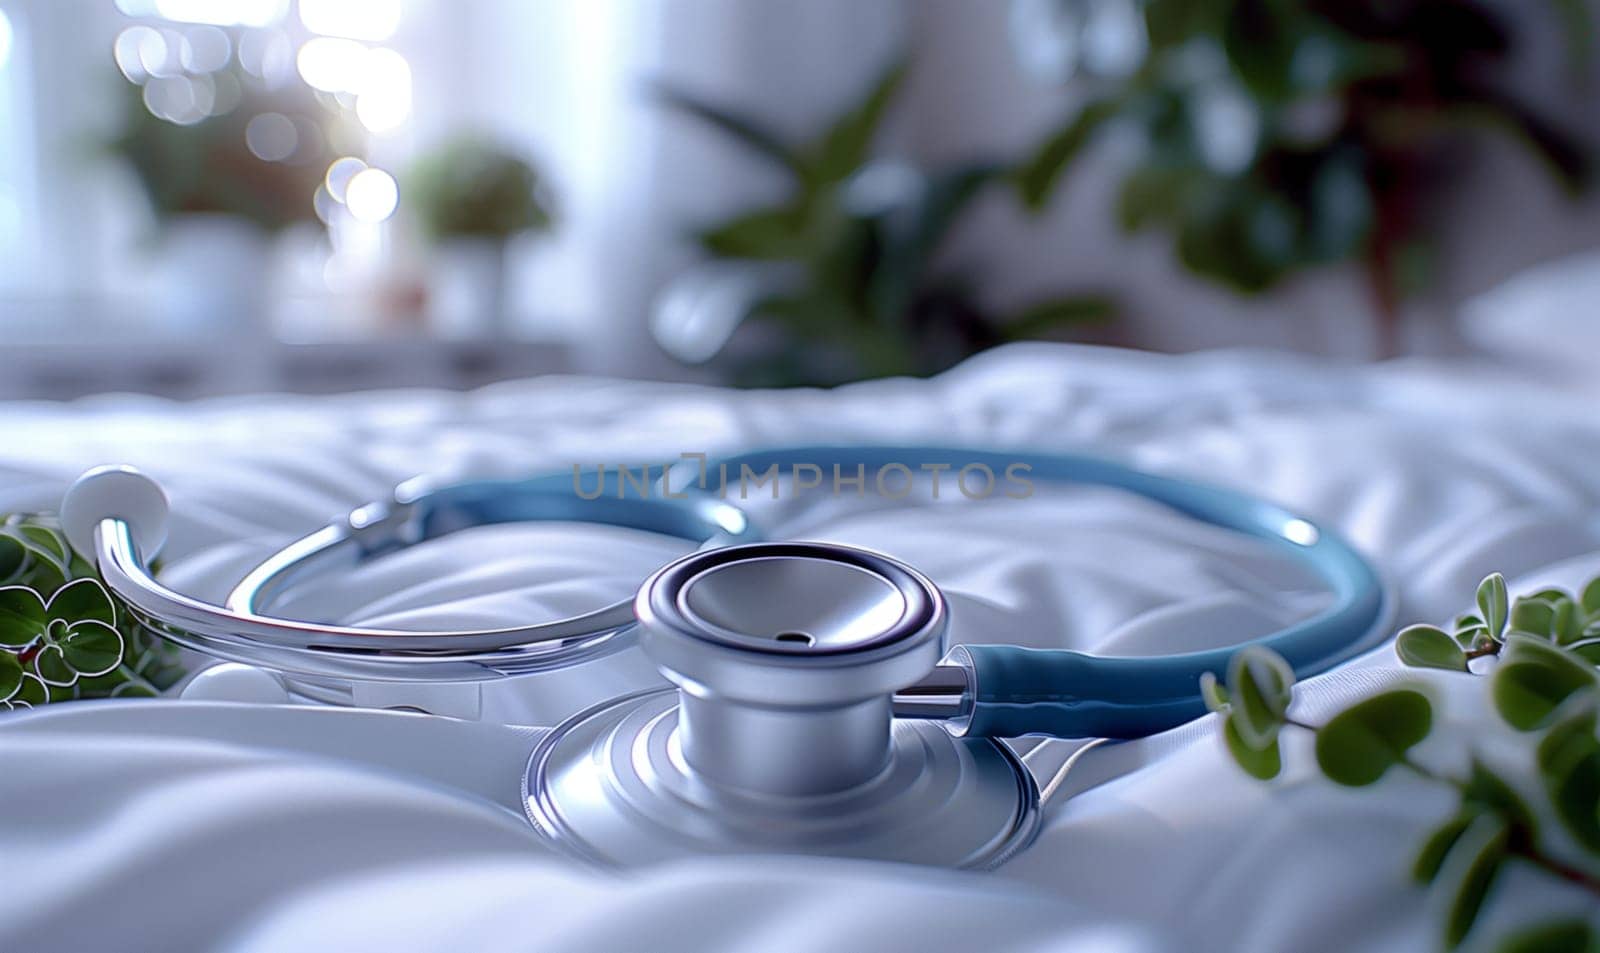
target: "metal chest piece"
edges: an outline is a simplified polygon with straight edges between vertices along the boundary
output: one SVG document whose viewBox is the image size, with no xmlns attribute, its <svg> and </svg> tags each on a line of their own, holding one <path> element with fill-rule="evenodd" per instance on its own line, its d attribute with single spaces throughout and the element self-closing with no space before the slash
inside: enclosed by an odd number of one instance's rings
<svg viewBox="0 0 1600 953">
<path fill-rule="evenodd" d="M 633 694 L 591 708 L 558 725 L 535 747 L 522 787 L 529 818 L 543 834 L 569 852 L 601 865 L 630 867 L 701 854 L 753 853 L 821 854 L 967 868 L 992 868 L 1028 844 L 1038 826 L 1038 793 L 1032 777 L 1010 750 L 996 741 L 954 737 L 937 722 L 893 718 L 891 694 L 931 671 L 942 654 L 947 618 L 942 594 L 922 575 L 880 554 L 832 544 L 782 543 L 737 546 L 693 554 L 666 566 L 645 582 L 636 601 L 643 649 L 676 687 Z"/>
</svg>

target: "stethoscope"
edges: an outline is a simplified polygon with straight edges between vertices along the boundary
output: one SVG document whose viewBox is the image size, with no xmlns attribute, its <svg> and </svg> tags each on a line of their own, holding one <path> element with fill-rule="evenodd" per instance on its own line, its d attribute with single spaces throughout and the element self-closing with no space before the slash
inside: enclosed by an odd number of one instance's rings
<svg viewBox="0 0 1600 953">
<path fill-rule="evenodd" d="M 150 631 L 208 655 L 312 680 L 475 682 L 569 667 L 637 645 L 672 685 L 604 701 L 557 724 L 535 746 L 523 777 L 527 817 L 551 842 L 589 861 L 625 867 L 692 854 L 759 851 L 821 853 L 961 867 L 993 867 L 1030 843 L 1040 823 L 1040 792 L 1031 774 L 1001 737 L 1137 738 L 1170 728 L 1205 713 L 1197 687 L 1202 672 L 1222 673 L 1240 645 L 1159 657 L 1109 657 L 990 644 L 946 644 L 948 613 L 941 590 L 915 569 L 880 553 L 837 544 L 762 541 L 753 521 L 727 497 L 728 474 L 807 466 L 824 469 L 1023 467 L 1033 481 L 1106 485 L 1137 493 L 1197 520 L 1263 539 L 1316 573 L 1333 592 L 1333 604 L 1321 613 L 1261 639 L 1304 677 L 1357 655 L 1386 637 L 1390 602 L 1376 571 L 1344 541 L 1299 515 L 1248 495 L 1087 456 L 922 447 L 808 447 L 761 451 L 702 464 L 694 492 L 582 494 L 576 474 L 433 487 L 417 480 L 280 550 L 247 575 L 220 606 L 179 594 L 157 582 L 148 565 L 166 537 L 167 499 L 157 483 L 131 468 L 107 467 L 88 472 L 68 491 L 60 516 L 70 542 L 95 562 L 104 581 Z M 412 631 L 328 625 L 272 617 L 272 605 L 298 582 L 466 527 L 531 519 L 596 522 L 666 533 L 701 545 L 648 577 L 632 600 L 552 622 L 494 630 Z"/>
</svg>

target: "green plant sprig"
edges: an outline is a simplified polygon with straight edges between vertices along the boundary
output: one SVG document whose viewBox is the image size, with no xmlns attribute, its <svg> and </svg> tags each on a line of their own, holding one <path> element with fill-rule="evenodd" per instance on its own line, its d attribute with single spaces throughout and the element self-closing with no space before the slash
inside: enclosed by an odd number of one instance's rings
<svg viewBox="0 0 1600 953">
<path fill-rule="evenodd" d="M 1418 884 L 1449 893 L 1442 939 L 1452 949 L 1467 938 L 1504 865 L 1516 860 L 1600 897 L 1600 678 L 1596 625 L 1600 620 L 1600 578 L 1592 580 L 1578 596 L 1554 588 L 1509 601 L 1505 577 L 1494 573 L 1477 587 L 1478 612 L 1457 618 L 1453 633 L 1434 626 L 1410 626 L 1397 635 L 1396 654 L 1409 666 L 1443 669 L 1486 679 L 1498 718 L 1534 739 L 1540 787 L 1563 831 L 1590 862 L 1576 865 L 1548 849 L 1539 819 L 1511 784 L 1475 755 L 1465 778 L 1437 771 L 1417 761 L 1410 752 L 1433 730 L 1433 706 L 1424 690 L 1406 686 L 1367 697 L 1318 726 L 1289 716 L 1295 677 L 1285 661 L 1264 647 L 1245 647 L 1231 659 L 1224 683 L 1208 672 L 1200 682 L 1207 708 L 1223 716 L 1223 741 L 1233 761 L 1254 777 L 1267 781 L 1281 773 L 1280 731 L 1291 726 L 1314 734 L 1316 761 L 1324 777 L 1350 788 L 1373 785 L 1395 767 L 1455 790 L 1459 805 L 1449 818 L 1429 832 L 1414 858 L 1411 875 Z M 1600 934 L 1581 918 L 1537 923 L 1502 942 L 1504 953 L 1546 951 L 1600 952 Z M 1477 676 L 1470 663 L 1492 658 L 1493 670 Z"/>
<path fill-rule="evenodd" d="M 0 710 L 26 708 L 66 700 L 112 697 L 152 697 L 174 684 L 185 674 L 176 647 L 147 633 L 98 577 L 92 566 L 70 547 L 53 516 L 16 514 L 0 517 Z"/>
</svg>

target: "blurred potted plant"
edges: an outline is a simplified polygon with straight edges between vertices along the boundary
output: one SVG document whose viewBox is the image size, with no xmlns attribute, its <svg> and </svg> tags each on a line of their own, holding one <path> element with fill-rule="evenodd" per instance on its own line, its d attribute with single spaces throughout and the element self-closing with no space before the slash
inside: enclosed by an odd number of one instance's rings
<svg viewBox="0 0 1600 953">
<path fill-rule="evenodd" d="M 1019 37 L 1028 60 L 1052 59 L 1026 53 L 1056 47 L 1090 53 L 1099 45 L 1127 55 L 1077 58 L 1069 72 L 1088 98 L 1016 173 L 1022 196 L 1035 209 L 1043 206 L 1074 159 L 1099 133 L 1115 124 L 1137 129 L 1144 147 L 1118 185 L 1118 215 L 1126 231 L 1161 225 L 1174 232 L 1178 257 L 1190 270 L 1243 292 L 1261 292 L 1300 270 L 1351 260 L 1363 266 L 1374 297 L 1382 352 L 1396 352 L 1401 302 L 1425 284 L 1429 203 L 1452 172 L 1450 147 L 1472 134 L 1500 133 L 1528 145 L 1563 186 L 1575 192 L 1587 182 L 1590 162 L 1585 146 L 1518 100 L 1496 72 L 1513 51 L 1513 34 L 1478 0 L 1102 0 L 1018 0 Z M 1589 28 L 1581 2 L 1550 0 L 1549 8 L 1565 17 L 1572 53 L 1586 54 Z"/>
<path fill-rule="evenodd" d="M 305 87 L 269 91 L 240 69 L 206 75 L 150 78 L 144 87 L 128 86 L 122 131 L 109 147 L 134 172 L 159 224 L 163 317 L 182 328 L 258 327 L 264 306 L 270 235 L 298 222 L 316 223 L 313 198 L 332 157 L 327 128 L 333 117 Z M 196 91 L 205 91 L 215 113 L 201 109 Z M 230 90 L 234 101 L 224 102 L 217 90 Z"/>
<path fill-rule="evenodd" d="M 510 241 L 520 233 L 547 231 L 552 223 L 551 202 L 535 166 L 505 147 L 475 135 L 454 138 L 417 161 L 407 177 L 408 196 L 425 236 L 435 248 L 436 289 L 463 301 L 468 324 L 500 334 L 509 332 L 511 319 L 507 306 L 507 253 Z"/>
<path fill-rule="evenodd" d="M 787 176 L 791 194 L 777 205 L 752 210 L 698 232 L 695 239 L 710 260 L 673 280 L 658 300 L 652 328 L 665 350 L 684 361 L 701 362 L 716 356 L 743 322 L 757 332 L 746 351 L 725 356 L 736 382 L 753 386 L 829 385 L 862 378 L 936 373 L 981 350 L 1008 340 L 1039 336 L 1109 315 L 1111 303 L 1100 295 L 1075 295 L 1039 302 L 1014 314 L 1002 314 L 981 304 L 970 277 L 936 265 L 937 251 L 984 188 L 1003 179 L 1004 165 L 987 162 L 925 171 L 903 161 L 871 159 L 874 140 L 900 86 L 905 69 L 897 64 L 878 78 L 861 101 L 836 117 L 815 140 L 789 144 L 754 120 L 672 88 L 658 91 L 663 104 L 711 125 Z"/>
</svg>

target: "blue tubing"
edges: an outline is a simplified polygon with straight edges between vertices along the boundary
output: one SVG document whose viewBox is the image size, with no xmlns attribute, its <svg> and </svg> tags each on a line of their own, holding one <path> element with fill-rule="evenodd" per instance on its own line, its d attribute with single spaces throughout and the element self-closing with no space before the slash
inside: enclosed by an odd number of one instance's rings
<svg viewBox="0 0 1600 953">
<path fill-rule="evenodd" d="M 1338 535 L 1279 506 L 1233 490 L 1147 472 L 1100 458 L 1070 454 L 1013 453 L 948 447 L 820 446 L 759 451 L 709 462 L 707 472 L 714 481 L 725 463 L 731 481 L 745 465 L 760 474 L 776 463 L 783 470 L 800 463 L 820 466 L 831 479 L 833 466 L 848 467 L 852 479 L 858 466 L 866 467 L 869 488 L 877 468 L 896 463 L 917 471 L 926 465 L 949 465 L 948 480 L 963 466 L 986 466 L 999 478 L 1013 464 L 1027 466 L 1026 477 L 1051 482 L 1103 485 L 1142 495 L 1197 520 L 1262 539 L 1311 570 L 1333 591 L 1335 604 L 1317 616 L 1242 645 L 1150 658 L 1094 656 L 1071 650 L 1040 650 L 1001 645 L 962 645 L 951 653 L 973 675 L 974 697 L 964 732 L 970 736 L 1140 737 L 1173 727 L 1205 713 L 1197 684 L 1203 672 L 1223 675 L 1232 656 L 1245 644 L 1263 645 L 1284 657 L 1300 678 L 1317 674 L 1376 645 L 1387 637 L 1391 602 L 1375 569 Z M 705 489 L 714 494 L 724 489 L 714 482 Z"/>
<path fill-rule="evenodd" d="M 416 500 L 422 539 L 432 539 L 466 527 L 525 521 L 561 521 L 598 523 L 655 532 L 691 541 L 729 545 L 760 541 L 760 532 L 737 507 L 699 493 L 680 497 L 630 495 L 630 490 L 619 489 L 614 475 L 590 470 L 578 481 L 570 471 L 550 473 L 520 480 L 488 480 L 454 484 L 427 492 Z"/>
</svg>

